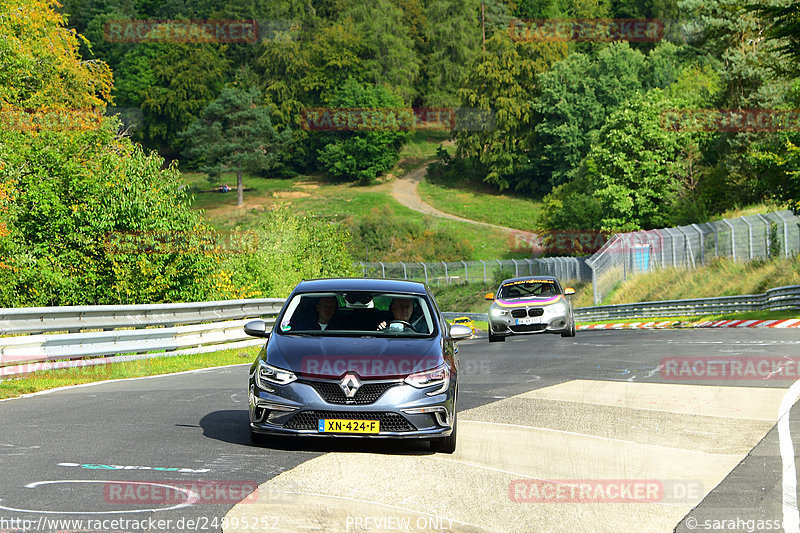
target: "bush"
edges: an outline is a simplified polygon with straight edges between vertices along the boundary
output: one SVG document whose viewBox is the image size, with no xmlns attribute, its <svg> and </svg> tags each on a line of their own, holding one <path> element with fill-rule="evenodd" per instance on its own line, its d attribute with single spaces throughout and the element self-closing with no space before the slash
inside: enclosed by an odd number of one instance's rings
<svg viewBox="0 0 800 533">
<path fill-rule="evenodd" d="M 177 170 L 173 167 L 162 169 L 163 159 L 155 155 L 146 155 L 139 146 L 117 135 L 117 122 L 110 118 L 96 128 L 79 131 L 42 131 L 35 134 L 5 131 L 0 137 L 0 159 L 8 164 L 0 166 L 0 183 L 6 182 L 14 201 L 3 215 L 6 219 L 6 243 L 3 247 L 5 268 L 0 272 L 1 306 L 29 306 L 134 303 L 198 300 L 208 295 L 210 274 L 216 268 L 216 259 L 208 242 L 209 230 L 189 208 Z M 166 235 L 180 235 L 184 242 L 179 250 L 162 246 L 156 252 L 141 243 L 162 239 Z M 134 236 L 135 243 L 121 251 L 118 246 L 121 236 Z"/>
<path fill-rule="evenodd" d="M 357 275 L 351 256 L 347 249 L 348 234 L 329 223 L 304 216 L 297 216 L 290 213 L 287 207 L 281 207 L 270 212 L 266 218 L 251 231 L 254 246 L 248 253 L 232 254 L 225 258 L 218 273 L 215 288 L 216 297 L 221 299 L 267 297 L 286 298 L 297 283 L 305 279 L 329 277 L 344 277 Z"/>
<path fill-rule="evenodd" d="M 323 169 L 336 178 L 347 181 L 357 181 L 364 186 L 371 183 L 378 175 L 388 171 L 398 162 L 400 149 L 409 136 L 408 131 L 388 130 L 374 131 L 343 132 L 332 134 L 327 137 L 328 143 L 318 151 L 318 159 Z M 402 100 L 381 86 L 365 87 L 350 78 L 331 100 L 330 107 L 336 108 L 398 109 L 403 106 Z"/>
<path fill-rule="evenodd" d="M 472 245 L 467 239 L 458 237 L 435 227 L 430 223 L 422 223 L 401 218 L 383 209 L 375 208 L 366 216 L 356 219 L 350 218 L 344 222 L 353 238 L 350 245 L 351 254 L 359 260 L 370 261 L 455 261 L 468 259 L 472 253 Z"/>
</svg>

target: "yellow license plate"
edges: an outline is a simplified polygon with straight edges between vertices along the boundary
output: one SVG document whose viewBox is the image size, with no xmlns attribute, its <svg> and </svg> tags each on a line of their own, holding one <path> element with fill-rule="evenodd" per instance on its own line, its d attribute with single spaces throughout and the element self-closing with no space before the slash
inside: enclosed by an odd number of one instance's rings
<svg viewBox="0 0 800 533">
<path fill-rule="evenodd" d="M 375 434 L 379 433 L 380 425 L 379 421 L 375 420 L 357 420 L 335 419 L 318 419 L 318 432 L 343 433 L 360 433 Z"/>
</svg>

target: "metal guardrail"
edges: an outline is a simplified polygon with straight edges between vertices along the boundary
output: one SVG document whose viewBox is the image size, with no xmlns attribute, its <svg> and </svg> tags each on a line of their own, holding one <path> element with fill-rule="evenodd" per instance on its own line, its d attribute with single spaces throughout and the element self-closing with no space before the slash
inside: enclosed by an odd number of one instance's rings
<svg viewBox="0 0 800 533">
<path fill-rule="evenodd" d="M 0 335 L 9 334 L 28 334 L 52 332 L 78 332 L 83 330 L 96 329 L 109 330 L 121 328 L 136 328 L 198 324 L 205 322 L 240 319 L 270 315 L 276 315 L 284 303 L 284 299 L 248 299 L 187 303 L 136 305 L 114 305 L 43 307 L 0 309 Z"/>
<path fill-rule="evenodd" d="M 253 346 L 263 343 L 263 339 L 253 339 L 244 334 L 243 326 L 247 319 L 263 317 L 272 325 L 285 300 L 279 299 L 261 299 L 140 306 L 106 306 L 0 309 L 0 326 L 13 336 L 0 337 L 0 376 L 26 373 L 55 366 L 54 362 L 93 358 L 78 362 L 80 366 L 120 361 Z M 800 309 L 800 285 L 772 289 L 761 295 L 751 295 L 637 303 L 579 308 L 575 310 L 575 318 L 583 321 L 712 314 L 759 310 Z M 481 321 L 489 320 L 486 313 L 467 313 L 445 312 L 444 317 L 449 320 L 462 316 Z M 64 330 L 71 333 L 44 333 Z"/>
<path fill-rule="evenodd" d="M 667 317 L 678 316 L 688 316 L 753 311 L 791 309 L 800 309 L 800 285 L 770 289 L 761 295 L 748 295 L 648 302 L 587 307 L 575 309 L 575 318 L 583 321 L 594 320 L 609 320 L 631 318 Z"/>
<path fill-rule="evenodd" d="M 114 361 L 166 356 L 260 345 L 263 341 L 244 334 L 243 325 L 248 319 L 263 318 L 271 325 L 283 305 L 284 299 L 255 299 L 208 302 L 146 305 L 102 306 L 82 306 L 6 309 L 0 309 L 0 334 L 11 335 L 0 338 L 0 376 L 19 374 L 51 367 L 50 362 L 96 357 L 98 364 L 106 364 L 110 355 Z"/>
</svg>

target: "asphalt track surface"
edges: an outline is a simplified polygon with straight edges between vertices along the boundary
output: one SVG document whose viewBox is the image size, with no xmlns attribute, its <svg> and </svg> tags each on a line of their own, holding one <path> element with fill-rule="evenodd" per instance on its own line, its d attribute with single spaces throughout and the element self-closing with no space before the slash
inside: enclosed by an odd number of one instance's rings
<svg viewBox="0 0 800 533">
<path fill-rule="evenodd" d="M 800 336 L 793 330 L 722 330 L 585 331 L 572 338 L 538 335 L 489 344 L 485 338 L 460 342 L 459 443 L 455 455 L 432 454 L 425 443 L 342 439 L 278 440 L 259 447 L 249 443 L 245 365 L 85 386 L 0 402 L 0 531 L 661 531 L 778 531 L 795 473 L 796 446 L 779 445 L 778 410 L 789 388 L 797 379 L 746 380 L 709 378 L 680 382 L 664 374 L 664 362 L 677 357 L 800 358 Z M 800 415 L 795 408 L 782 432 L 798 443 Z M 611 496 L 625 486 L 634 500 L 620 503 Z M 583 482 L 588 492 L 574 492 Z M 187 505 L 187 493 L 198 495 Z"/>
</svg>

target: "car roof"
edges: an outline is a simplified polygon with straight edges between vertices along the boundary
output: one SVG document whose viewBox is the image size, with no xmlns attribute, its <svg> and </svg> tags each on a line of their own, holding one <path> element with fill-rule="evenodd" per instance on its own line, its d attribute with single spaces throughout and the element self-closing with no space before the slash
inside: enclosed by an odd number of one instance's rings
<svg viewBox="0 0 800 533">
<path fill-rule="evenodd" d="M 377 278 L 327 278 L 323 279 L 306 280 L 299 283 L 295 288 L 293 292 L 318 292 L 348 290 L 359 291 L 394 292 L 424 295 L 427 293 L 425 283 L 406 280 L 401 280 Z"/>
<path fill-rule="evenodd" d="M 553 276 L 541 276 L 531 276 L 512 278 L 506 279 L 501 282 L 501 286 L 507 283 L 523 281 L 530 280 L 546 280 L 550 281 L 557 282 L 557 278 Z"/>
</svg>

